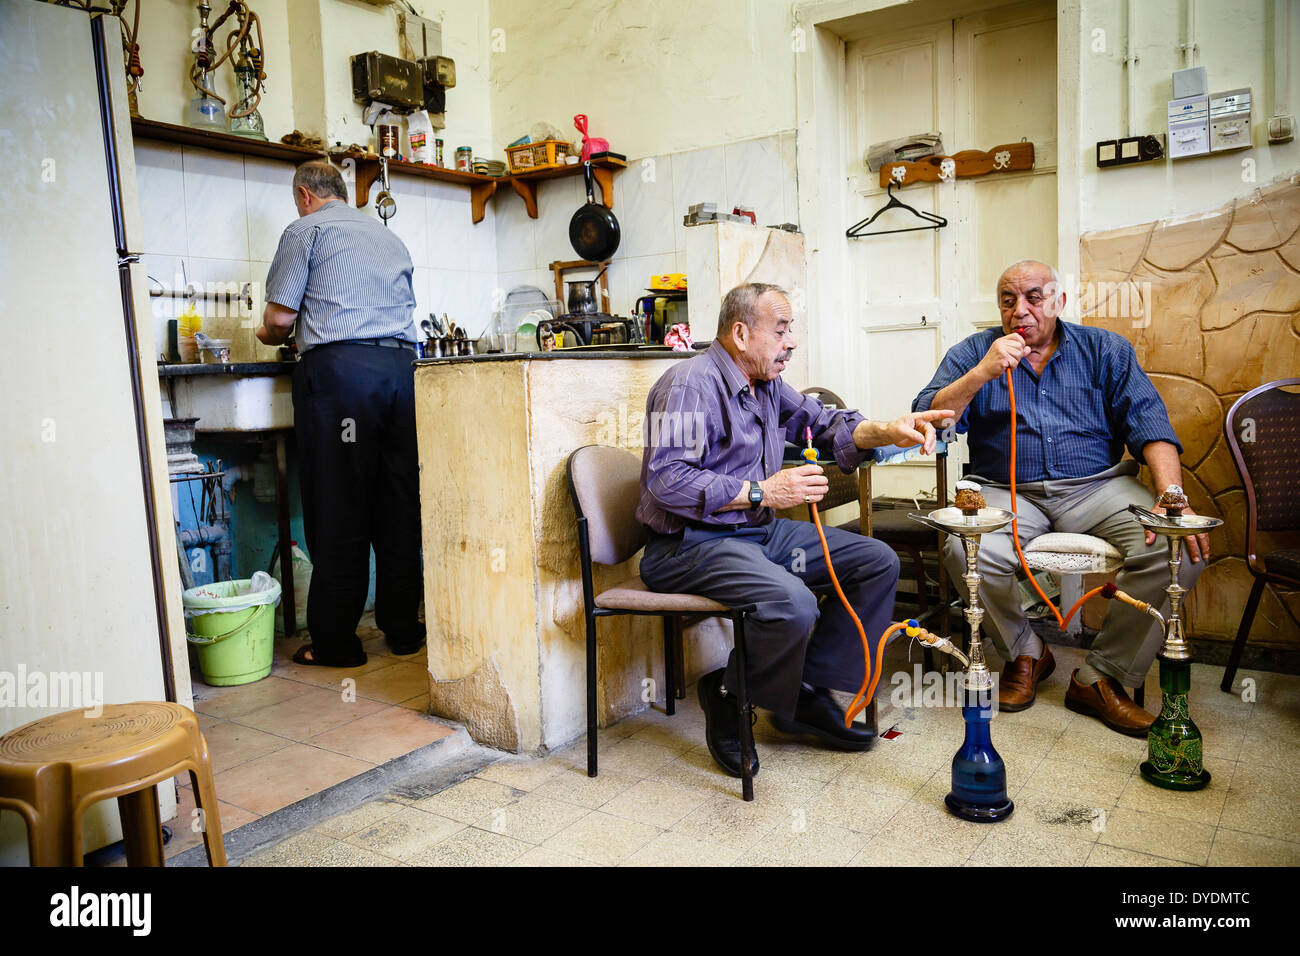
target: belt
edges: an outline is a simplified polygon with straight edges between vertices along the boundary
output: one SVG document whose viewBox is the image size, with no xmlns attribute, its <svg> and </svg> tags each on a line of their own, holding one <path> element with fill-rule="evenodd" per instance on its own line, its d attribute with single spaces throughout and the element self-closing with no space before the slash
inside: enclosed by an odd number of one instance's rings
<svg viewBox="0 0 1300 956">
<path fill-rule="evenodd" d="M 376 338 L 344 340 L 331 344 L 355 344 L 368 345 L 395 349 L 400 348 L 415 352 L 415 343 L 394 337 Z"/>
</svg>

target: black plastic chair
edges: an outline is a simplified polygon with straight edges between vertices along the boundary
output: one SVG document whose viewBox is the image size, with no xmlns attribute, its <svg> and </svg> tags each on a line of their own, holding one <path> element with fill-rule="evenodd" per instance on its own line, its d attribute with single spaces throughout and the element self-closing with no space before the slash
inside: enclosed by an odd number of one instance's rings
<svg viewBox="0 0 1300 956">
<path fill-rule="evenodd" d="M 1285 392 L 1283 388 L 1300 386 L 1300 377 L 1270 382 L 1244 394 L 1229 408 L 1223 430 L 1247 496 L 1246 561 L 1254 579 L 1220 688 L 1230 693 L 1265 585 L 1270 583 L 1289 589 L 1300 588 L 1300 548 L 1278 549 L 1259 555 L 1259 532 L 1300 531 L 1300 408 L 1300 392 Z"/>
<path fill-rule="evenodd" d="M 664 646 L 666 714 L 674 715 L 677 693 L 676 630 L 674 626 L 683 616 L 727 616 L 733 621 L 738 683 L 736 698 L 740 713 L 742 784 L 743 800 L 753 801 L 751 761 L 754 752 L 744 636 L 744 617 L 749 608 L 732 608 L 696 594 L 651 592 L 638 575 L 596 594 L 593 581 L 592 564 L 619 565 L 633 557 L 646 543 L 647 530 L 634 516 L 640 493 L 640 461 L 631 451 L 592 444 L 576 450 L 569 456 L 566 469 L 577 522 L 586 627 L 586 692 L 588 776 L 597 777 L 597 617 L 621 615 L 661 616 L 664 621 Z"/>
</svg>

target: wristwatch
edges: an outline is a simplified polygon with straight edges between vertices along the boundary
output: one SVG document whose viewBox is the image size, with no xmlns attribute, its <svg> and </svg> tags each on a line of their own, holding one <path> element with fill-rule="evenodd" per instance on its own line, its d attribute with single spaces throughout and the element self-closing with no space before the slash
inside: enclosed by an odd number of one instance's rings
<svg viewBox="0 0 1300 956">
<path fill-rule="evenodd" d="M 758 481 L 751 480 L 749 483 L 749 491 L 748 495 L 750 504 L 750 510 L 756 509 L 761 505 L 763 498 L 763 492 Z"/>
</svg>

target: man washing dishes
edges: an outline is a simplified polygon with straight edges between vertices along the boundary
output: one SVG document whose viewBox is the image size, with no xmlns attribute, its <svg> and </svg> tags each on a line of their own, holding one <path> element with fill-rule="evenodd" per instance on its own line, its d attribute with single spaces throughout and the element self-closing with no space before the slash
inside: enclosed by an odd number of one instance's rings
<svg viewBox="0 0 1300 956">
<path fill-rule="evenodd" d="M 815 444 L 847 473 L 857 468 L 874 449 L 878 459 L 888 446 L 921 445 L 931 453 L 936 439 L 933 422 L 953 415 L 948 409 L 907 414 L 888 424 L 867 421 L 856 412 L 829 409 L 780 380 L 796 345 L 790 303 L 780 288 L 755 282 L 732 289 L 722 302 L 716 338 L 706 353 L 678 363 L 653 386 L 647 400 L 647 422 L 665 423 L 645 443 L 638 517 L 651 531 L 639 571 L 650 590 L 699 594 L 730 606 L 749 605 L 745 630 L 750 700 L 773 711 L 773 724 L 784 733 L 811 735 L 834 749 L 866 750 L 874 740 L 872 730 L 844 725 L 844 713 L 829 691 L 856 691 L 864 674 L 863 646 L 848 611 L 833 597 L 822 609 L 812 589 L 831 585 L 815 525 L 775 517 L 774 511 L 821 501 L 829 487 L 822 468 L 814 463 L 782 470 L 785 441 L 802 445 L 808 428 Z M 891 548 L 877 540 L 834 528 L 824 529 L 840 584 L 870 637 L 878 641 L 892 613 L 900 562 Z M 739 712 L 732 691 L 737 685 L 734 653 L 727 667 L 701 677 L 698 684 L 710 754 L 727 773 L 741 777 Z"/>
<path fill-rule="evenodd" d="M 264 317 L 256 336 L 265 344 L 282 344 L 296 328 L 299 359 L 293 375 L 293 403 L 306 543 L 314 565 L 306 618 L 312 641 L 293 655 L 297 663 L 344 667 L 364 665 L 367 658 L 356 630 L 368 593 L 370 549 L 374 549 L 376 570 L 375 620 L 394 654 L 414 654 L 424 643 L 426 626 L 417 619 L 422 590 L 421 549 L 413 375 L 414 348 L 412 262 L 406 247 L 394 233 L 350 205 L 341 175 L 325 161 L 311 161 L 298 167 L 293 180 L 294 201 L 300 218 L 285 229 L 268 273 Z"/>
</svg>

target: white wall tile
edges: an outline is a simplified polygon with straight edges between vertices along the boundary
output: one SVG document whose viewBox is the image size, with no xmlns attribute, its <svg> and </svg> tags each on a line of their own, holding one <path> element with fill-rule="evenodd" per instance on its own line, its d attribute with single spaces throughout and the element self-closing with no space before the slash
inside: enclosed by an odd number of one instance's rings
<svg viewBox="0 0 1300 956">
<path fill-rule="evenodd" d="M 431 296 L 431 269 L 417 266 L 413 271 L 412 282 L 416 303 L 413 315 L 413 325 L 417 326 L 417 337 L 422 337 L 422 333 L 418 332 L 418 326 L 421 320 L 427 318 L 430 313 L 436 311 L 436 305 Z"/>
<path fill-rule="evenodd" d="M 755 210 L 758 226 L 776 224 L 783 221 L 785 210 L 783 167 L 778 138 L 771 136 L 727 145 L 725 149 L 727 191 L 726 212 L 738 205 L 745 205 Z"/>
<path fill-rule="evenodd" d="M 622 240 L 617 255 L 625 259 L 654 254 L 671 253 L 675 247 L 675 232 L 673 223 L 674 195 L 673 164 L 669 155 L 654 157 L 653 176 L 642 176 L 639 164 L 630 165 L 628 171 L 621 175 L 623 198 L 621 213 L 616 209 L 622 230 Z"/>
<path fill-rule="evenodd" d="M 138 193 L 143 231 L 143 252 L 182 256 L 188 254 L 188 238 L 186 226 L 185 190 L 181 147 L 176 146 L 135 141 L 135 161 Z"/>
<path fill-rule="evenodd" d="M 418 267 L 429 267 L 428 230 L 426 192 L 426 181 L 413 176 L 394 176 L 390 184 L 391 193 L 397 204 L 396 214 L 388 220 L 388 226 L 404 243 L 414 265 Z"/>
<path fill-rule="evenodd" d="M 539 217 L 536 221 L 534 268 L 547 269 L 552 261 L 570 261 L 579 258 L 569 239 L 569 225 L 573 215 L 585 201 L 585 187 L 581 174 L 539 182 L 537 192 L 537 201 Z M 595 189 L 599 200 L 599 185 Z"/>
<path fill-rule="evenodd" d="M 188 251 L 191 256 L 222 259 L 249 259 L 249 250 L 243 156 L 216 153 L 198 148 L 184 148 L 183 157 Z"/>
<path fill-rule="evenodd" d="M 471 269 L 472 250 L 467 238 L 467 230 L 474 228 L 471 218 L 470 197 L 466 188 L 436 181 L 427 184 L 426 215 L 428 242 L 427 260 L 430 267 L 442 270 Z"/>
<path fill-rule="evenodd" d="M 528 217 L 523 200 L 510 189 L 492 200 L 495 223 L 494 230 L 498 271 L 511 272 L 536 268 L 536 245 L 535 240 L 537 221 Z"/>
<path fill-rule="evenodd" d="M 484 219 L 475 225 L 468 217 L 464 225 L 464 239 L 470 249 L 470 266 L 473 271 L 495 275 L 498 270 L 497 231 L 497 212 L 496 203 L 500 200 L 492 200 L 487 204 Z"/>
<path fill-rule="evenodd" d="M 284 229 L 298 218 L 292 191 L 293 167 L 287 163 L 251 156 L 245 157 L 244 180 L 247 214 L 247 226 L 250 259 L 272 261 Z"/>
<path fill-rule="evenodd" d="M 691 205 L 703 202 L 713 202 L 717 204 L 719 211 L 730 211 L 730 207 L 723 208 L 726 202 L 726 169 L 724 147 L 715 147 L 672 154 L 672 173 L 674 200 L 673 223 L 676 250 L 685 250 L 685 229 L 682 220 Z"/>
</svg>

